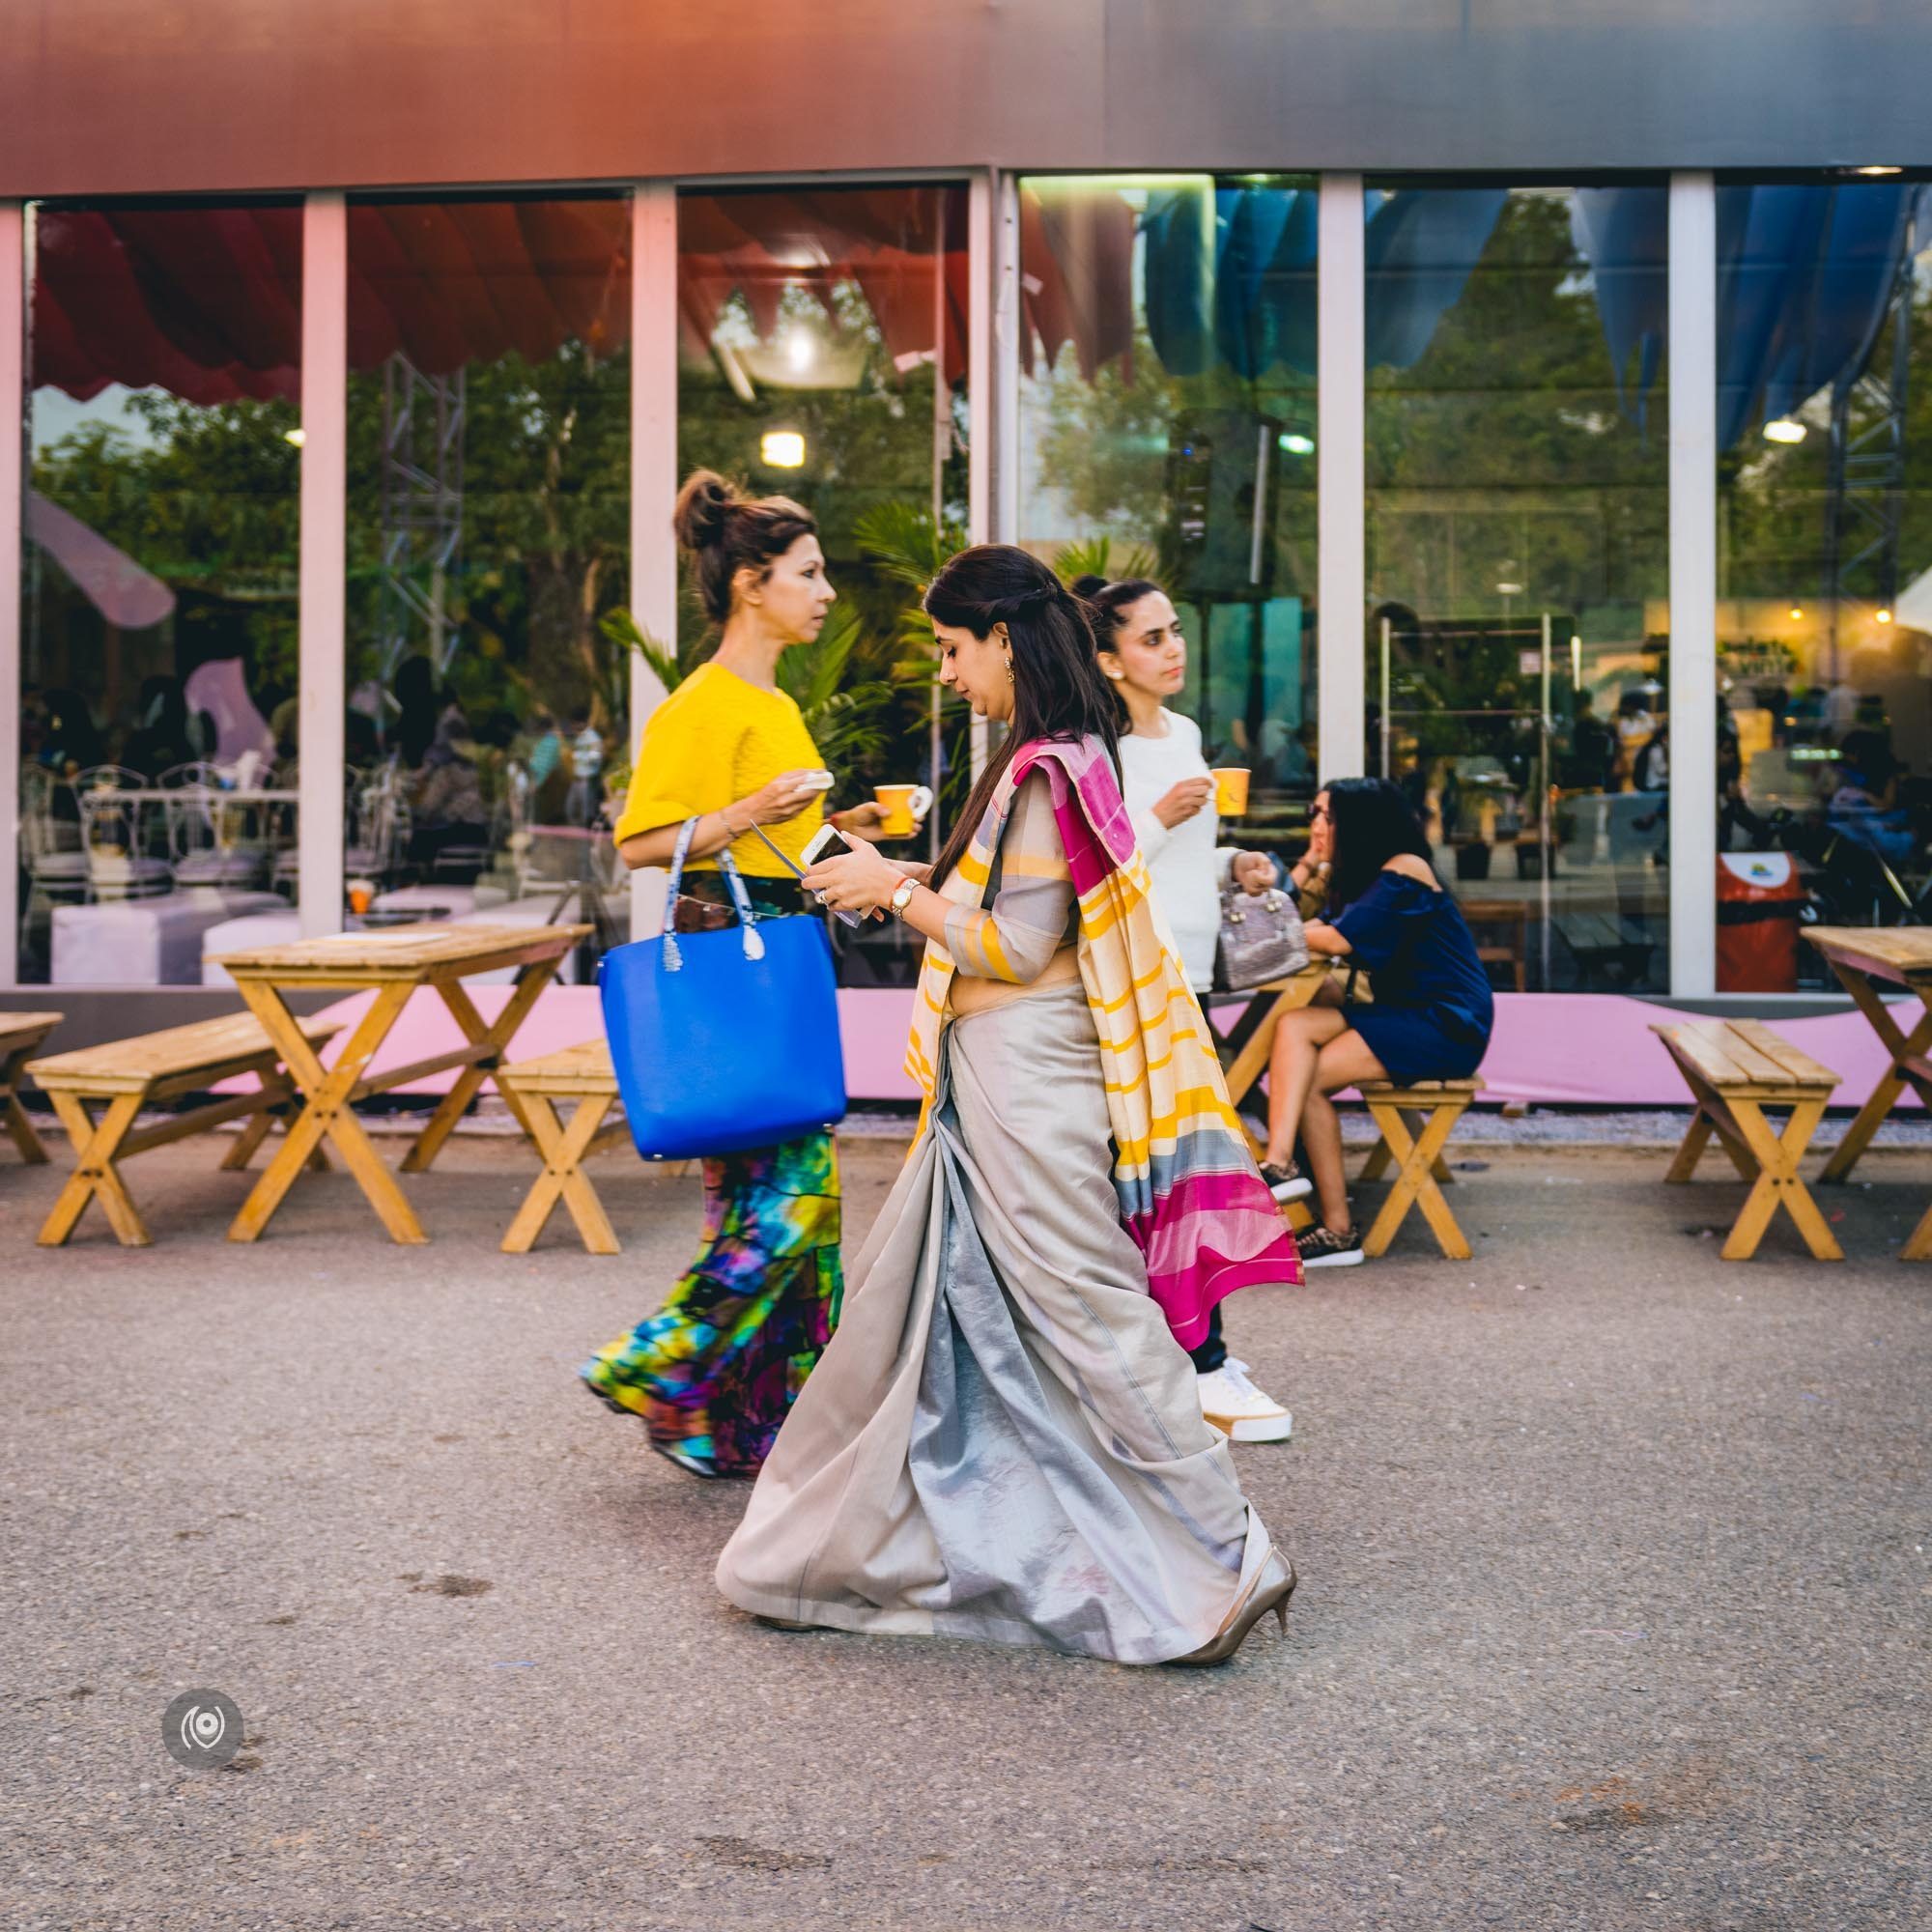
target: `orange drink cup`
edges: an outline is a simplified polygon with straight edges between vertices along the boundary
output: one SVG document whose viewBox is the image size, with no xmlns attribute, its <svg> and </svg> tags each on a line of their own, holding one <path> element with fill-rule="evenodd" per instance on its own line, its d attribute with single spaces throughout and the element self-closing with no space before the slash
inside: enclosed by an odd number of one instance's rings
<svg viewBox="0 0 1932 1932">
<path fill-rule="evenodd" d="M 883 784 L 875 787 L 875 798 L 885 814 L 879 834 L 884 838 L 898 838 L 911 837 L 933 804 L 933 793 L 928 786 L 912 784 Z"/>
<path fill-rule="evenodd" d="M 1227 818 L 1243 816 L 1248 809 L 1249 774 L 1248 768 L 1214 768 L 1211 773 L 1215 785 L 1215 809 L 1218 816 Z"/>
</svg>

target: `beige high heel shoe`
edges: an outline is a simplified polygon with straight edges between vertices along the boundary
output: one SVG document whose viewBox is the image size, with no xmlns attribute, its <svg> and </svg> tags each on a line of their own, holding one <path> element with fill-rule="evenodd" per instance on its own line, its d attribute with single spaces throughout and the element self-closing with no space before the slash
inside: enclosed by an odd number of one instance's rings
<svg viewBox="0 0 1932 1932">
<path fill-rule="evenodd" d="M 1261 1566 L 1245 1599 L 1241 1601 L 1214 1639 L 1194 1651 L 1167 1661 L 1170 1664 L 1189 1666 L 1216 1665 L 1233 1658 L 1254 1626 L 1271 1610 L 1276 1615 L 1279 1629 L 1285 1634 L 1289 1603 L 1298 1579 L 1292 1561 L 1272 1546 Z"/>
</svg>

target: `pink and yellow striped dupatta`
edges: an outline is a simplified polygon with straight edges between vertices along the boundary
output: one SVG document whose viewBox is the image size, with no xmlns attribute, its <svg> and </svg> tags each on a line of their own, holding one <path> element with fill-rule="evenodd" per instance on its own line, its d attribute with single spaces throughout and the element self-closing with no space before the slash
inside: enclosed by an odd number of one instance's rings
<svg viewBox="0 0 1932 1932">
<path fill-rule="evenodd" d="M 1080 908 L 1079 967 L 1098 1034 L 1116 1154 L 1114 1176 L 1122 1220 L 1146 1258 L 1151 1291 L 1181 1346 L 1193 1347 L 1205 1337 L 1209 1310 L 1230 1293 L 1255 1283 L 1299 1283 L 1303 1277 L 1296 1246 L 1262 1180 L 1232 1107 L 1211 1038 L 1157 906 L 1110 759 L 1099 739 L 1073 743 L 1038 740 L 1019 748 L 956 870 L 941 889 L 945 896 L 973 907 L 981 903 L 1002 830 L 1019 783 L 1036 768 L 1045 773 Z M 935 1088 L 939 1039 L 954 961 L 935 941 L 925 951 L 906 1066 L 930 1104 Z"/>
</svg>

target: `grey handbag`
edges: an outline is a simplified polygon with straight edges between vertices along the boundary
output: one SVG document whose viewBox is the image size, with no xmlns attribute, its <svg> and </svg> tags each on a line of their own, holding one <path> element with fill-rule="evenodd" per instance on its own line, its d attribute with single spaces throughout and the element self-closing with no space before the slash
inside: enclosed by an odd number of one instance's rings
<svg viewBox="0 0 1932 1932">
<path fill-rule="evenodd" d="M 1231 991 L 1246 990 L 1303 970 L 1310 963 L 1303 923 L 1293 895 L 1276 887 L 1254 895 L 1233 882 L 1221 889 L 1216 987 Z"/>
</svg>

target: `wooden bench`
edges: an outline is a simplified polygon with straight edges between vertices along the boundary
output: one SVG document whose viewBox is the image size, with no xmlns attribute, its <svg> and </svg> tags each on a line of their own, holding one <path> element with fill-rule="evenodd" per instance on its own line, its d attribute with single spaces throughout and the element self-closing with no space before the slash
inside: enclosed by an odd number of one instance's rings
<svg viewBox="0 0 1932 1932">
<path fill-rule="evenodd" d="M 1485 1085 L 1480 1077 L 1407 1085 L 1369 1083 L 1359 1090 L 1381 1135 L 1358 1177 L 1364 1181 L 1376 1180 L 1392 1165 L 1399 1167 L 1392 1189 L 1364 1239 L 1363 1254 L 1374 1259 L 1385 1253 L 1411 1208 L 1419 1206 L 1445 1257 L 1466 1261 L 1472 1252 L 1440 1190 L 1452 1179 L 1441 1152 L 1457 1123 Z"/>
<path fill-rule="evenodd" d="M 628 1138 L 628 1125 L 621 1117 L 607 1125 L 606 1118 L 619 1097 L 608 1041 L 602 1038 L 501 1068 L 495 1074 L 499 1087 L 522 1103 L 529 1131 L 546 1164 L 500 1244 L 503 1252 L 521 1254 L 530 1250 L 559 1200 L 567 1207 L 588 1252 L 605 1256 L 620 1253 L 620 1245 L 582 1163 L 587 1157 Z M 577 1102 L 567 1124 L 561 1123 L 553 1102 L 571 1098 Z"/>
<path fill-rule="evenodd" d="M 1643 976 L 1656 944 L 1642 934 L 1641 927 L 1633 929 L 1621 914 L 1614 916 L 1589 912 L 1570 912 L 1557 917 L 1554 926 L 1573 954 L 1585 988 L 1599 974 L 1609 975 L 1613 969 L 1619 983 L 1629 984 Z"/>
<path fill-rule="evenodd" d="M 1689 1182 L 1713 1134 L 1752 1189 L 1720 1252 L 1724 1260 L 1749 1260 L 1780 1205 L 1790 1213 L 1813 1258 L 1841 1261 L 1842 1251 L 1797 1171 L 1840 1076 L 1811 1060 L 1759 1022 L 1706 1020 L 1652 1026 L 1683 1074 L 1697 1104 L 1692 1122 L 1665 1178 L 1668 1182 Z M 1781 1132 L 1765 1118 L 1765 1107 L 1790 1109 Z"/>
<path fill-rule="evenodd" d="M 1515 992 L 1525 992 L 1530 906 L 1523 900 L 1471 898 L 1462 895 L 1457 902 L 1476 941 L 1477 957 L 1484 966 L 1501 965 L 1510 971 Z M 1492 928 L 1502 935 L 1502 943 L 1482 943 L 1484 929 Z"/>
<path fill-rule="evenodd" d="M 0 1120 L 27 1165 L 44 1164 L 48 1156 L 17 1096 L 17 1087 L 24 1063 L 64 1016 L 59 1012 L 0 1012 Z"/>
<path fill-rule="evenodd" d="M 253 1016 L 243 1013 L 208 1020 L 30 1062 L 25 1070 L 50 1098 L 75 1151 L 75 1169 L 37 1236 L 41 1245 L 60 1245 L 67 1239 L 96 1196 L 123 1245 L 147 1245 L 152 1240 L 118 1170 L 118 1161 L 240 1118 L 249 1121 L 220 1163 L 222 1169 L 243 1169 L 277 1122 L 287 1124 L 300 1105 L 295 1087 L 267 1033 Z M 141 1109 L 250 1073 L 258 1079 L 256 1090 L 218 1098 L 132 1132 Z M 340 1029 L 336 1021 L 310 1017 L 298 1023 L 310 1047 L 319 1047 Z M 318 1145 L 310 1162 L 327 1165 Z"/>
</svg>

